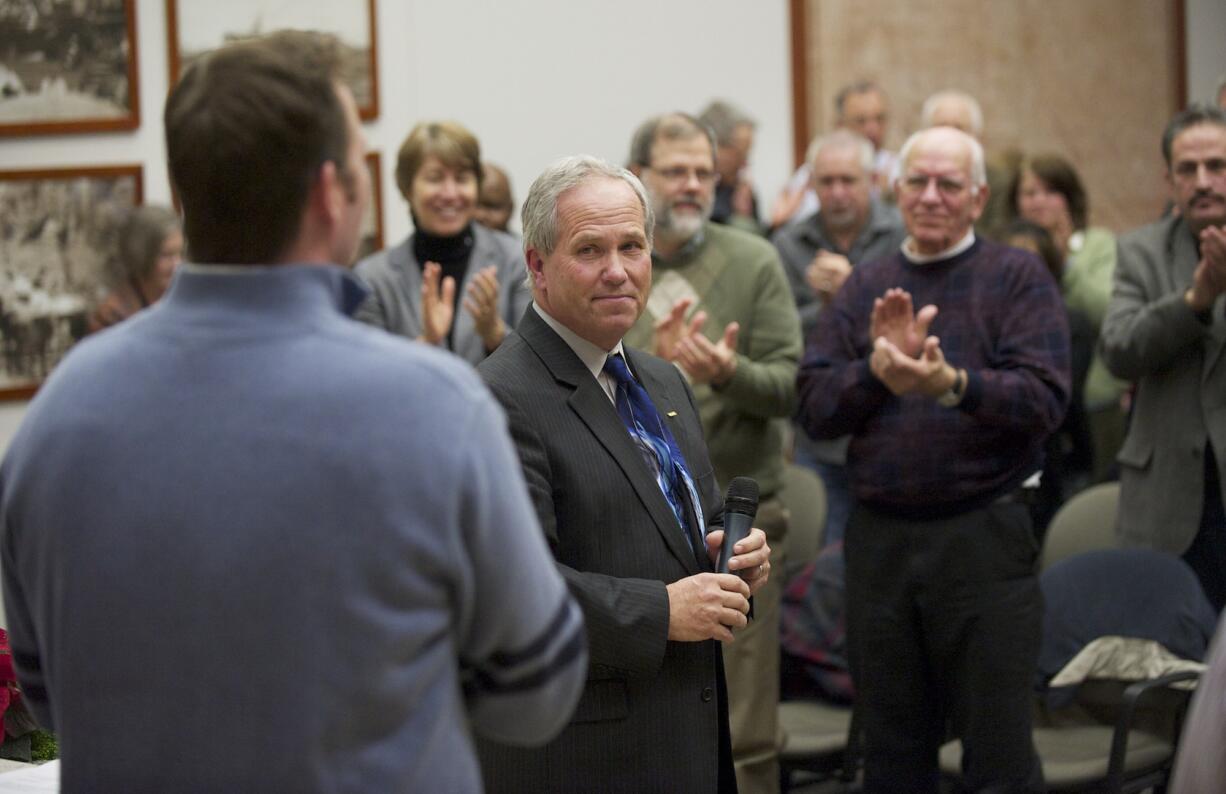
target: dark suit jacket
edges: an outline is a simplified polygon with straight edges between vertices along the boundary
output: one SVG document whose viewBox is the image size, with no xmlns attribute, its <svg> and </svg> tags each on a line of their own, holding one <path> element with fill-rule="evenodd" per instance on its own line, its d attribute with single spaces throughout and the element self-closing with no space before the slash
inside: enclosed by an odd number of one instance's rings
<svg viewBox="0 0 1226 794">
<path fill-rule="evenodd" d="M 721 650 L 716 641 L 685 643 L 667 641 L 669 614 L 666 584 L 711 568 L 704 555 L 701 568 L 655 480 L 598 382 L 565 342 L 529 306 L 516 333 L 477 368 L 506 411 L 533 502 L 565 580 L 583 608 L 590 646 L 590 669 L 586 688 L 568 728 L 546 747 L 528 750 L 478 742 L 488 792 L 695 792 L 735 791 L 728 747 Z M 626 349 L 627 361 L 669 426 L 694 477 L 709 518 L 721 507 L 692 395 L 676 368 L 647 354 Z"/>
</svg>

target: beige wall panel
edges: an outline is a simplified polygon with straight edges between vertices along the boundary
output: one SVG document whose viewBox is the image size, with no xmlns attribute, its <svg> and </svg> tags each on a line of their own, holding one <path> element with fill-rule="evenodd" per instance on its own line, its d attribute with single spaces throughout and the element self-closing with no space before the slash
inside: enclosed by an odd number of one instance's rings
<svg viewBox="0 0 1226 794">
<path fill-rule="evenodd" d="M 1176 108 L 1178 19 L 1174 3 L 1145 0 L 808 0 L 809 123 L 812 134 L 827 129 L 834 119 L 833 100 L 839 87 L 855 79 L 871 78 L 881 83 L 890 96 L 892 117 L 888 143 L 894 149 L 917 127 L 923 98 L 942 88 L 960 88 L 978 97 L 985 114 L 984 142 L 990 157 L 1013 147 L 1027 152 L 1056 151 L 1075 163 L 1090 195 L 1091 223 L 1123 231 L 1153 220 L 1167 198 L 1159 145 L 1163 125 Z"/>
</svg>

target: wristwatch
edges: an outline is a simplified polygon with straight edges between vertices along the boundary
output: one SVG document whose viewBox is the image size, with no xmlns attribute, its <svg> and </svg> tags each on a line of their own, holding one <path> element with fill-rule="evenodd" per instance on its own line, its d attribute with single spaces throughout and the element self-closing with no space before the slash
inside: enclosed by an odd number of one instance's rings
<svg viewBox="0 0 1226 794">
<path fill-rule="evenodd" d="M 937 397 L 938 404 L 947 408 L 953 408 L 960 404 L 964 396 L 967 383 L 967 375 L 965 369 L 957 369 L 955 381 L 951 388 Z"/>
</svg>

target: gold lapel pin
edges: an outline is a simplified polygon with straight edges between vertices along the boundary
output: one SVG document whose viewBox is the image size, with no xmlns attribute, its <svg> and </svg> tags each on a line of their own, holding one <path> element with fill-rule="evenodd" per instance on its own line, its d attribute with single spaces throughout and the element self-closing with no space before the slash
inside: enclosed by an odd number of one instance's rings
<svg viewBox="0 0 1226 794">
<path fill-rule="evenodd" d="M 675 417 L 677 416 L 677 412 L 675 411 L 668 411 L 667 414 L 668 417 Z"/>
</svg>

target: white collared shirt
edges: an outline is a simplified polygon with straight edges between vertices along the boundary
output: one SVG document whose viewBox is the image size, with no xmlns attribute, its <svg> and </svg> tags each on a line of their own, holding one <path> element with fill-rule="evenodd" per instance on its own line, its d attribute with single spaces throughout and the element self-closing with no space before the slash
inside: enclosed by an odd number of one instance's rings
<svg viewBox="0 0 1226 794">
<path fill-rule="evenodd" d="M 973 226 L 961 240 L 949 248 L 932 255 L 919 254 L 915 247 L 914 238 L 909 235 L 902 244 L 901 251 L 904 257 L 913 264 L 922 265 L 951 258 L 969 249 L 975 243 L 975 238 Z"/>
<path fill-rule="evenodd" d="M 621 340 L 610 351 L 606 351 L 578 335 L 550 315 L 533 300 L 532 307 L 537 313 L 567 344 L 589 370 L 599 383 L 611 402 L 616 403 L 616 381 L 604 371 L 605 360 L 610 356 L 620 354 L 625 357 Z"/>
</svg>

